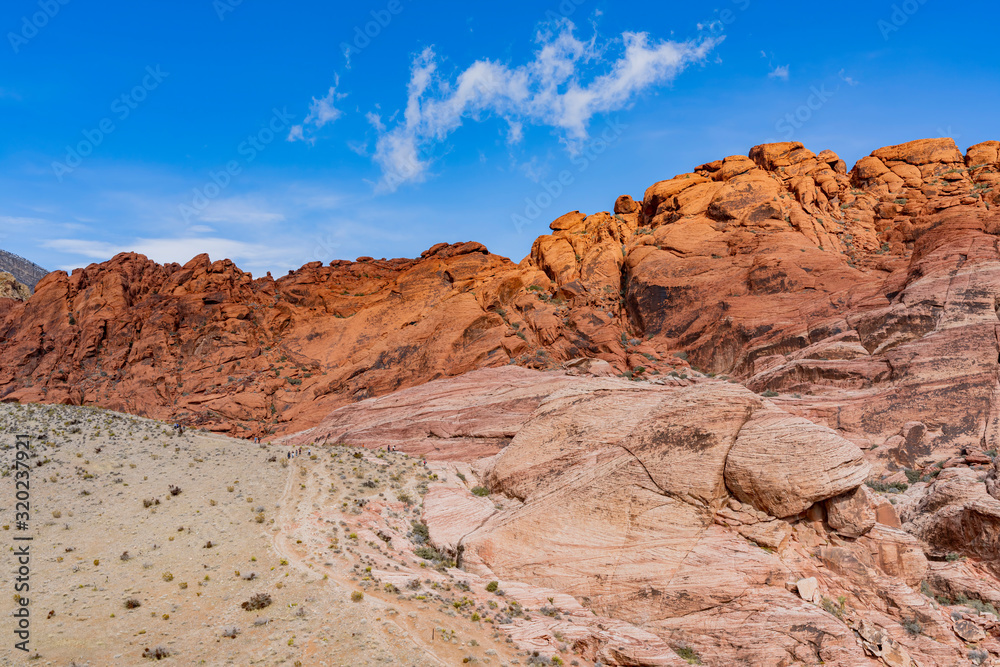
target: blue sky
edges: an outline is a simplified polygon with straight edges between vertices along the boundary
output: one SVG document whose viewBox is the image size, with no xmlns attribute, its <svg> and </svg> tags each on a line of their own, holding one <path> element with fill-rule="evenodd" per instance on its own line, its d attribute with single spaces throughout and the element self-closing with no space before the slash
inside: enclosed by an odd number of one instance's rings
<svg viewBox="0 0 1000 667">
<path fill-rule="evenodd" d="M 9 0 L 0 11 L 0 116 L 7 131 L 0 134 L 0 246 L 52 269 L 82 266 L 133 249 L 160 261 L 186 261 L 199 252 L 231 258 L 248 271 L 278 275 L 313 260 L 414 256 L 438 241 L 477 240 L 518 262 L 552 219 L 569 210 L 608 211 L 619 194 L 640 195 L 651 183 L 767 141 L 796 139 L 815 151 L 830 147 L 851 164 L 875 148 L 916 138 L 952 136 L 961 148 L 999 136 L 1000 62 L 993 47 L 1000 11 L 994 3 L 953 4 L 932 0 L 827 4 L 724 0 L 690 3 L 583 0 L 471 3 L 400 0 L 349 3 L 192 0 L 87 3 L 82 0 Z"/>
</svg>

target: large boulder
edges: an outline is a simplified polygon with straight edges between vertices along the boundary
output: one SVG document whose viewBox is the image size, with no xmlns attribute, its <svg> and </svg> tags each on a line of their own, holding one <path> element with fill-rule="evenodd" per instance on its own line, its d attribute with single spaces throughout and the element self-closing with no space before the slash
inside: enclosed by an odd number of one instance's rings
<svg viewBox="0 0 1000 667">
<path fill-rule="evenodd" d="M 871 500 L 866 486 L 862 485 L 852 491 L 836 496 L 825 501 L 827 521 L 831 528 L 843 536 L 857 538 L 871 530 L 876 525 L 876 504 Z"/>
<path fill-rule="evenodd" d="M 794 417 L 774 408 L 768 408 L 756 412 L 742 428 L 726 462 L 725 476 L 726 484 L 738 499 L 774 516 L 787 517 L 801 513 L 814 503 L 854 490 L 868 478 L 871 468 L 858 448 L 829 429 L 799 417 Z"/>
</svg>

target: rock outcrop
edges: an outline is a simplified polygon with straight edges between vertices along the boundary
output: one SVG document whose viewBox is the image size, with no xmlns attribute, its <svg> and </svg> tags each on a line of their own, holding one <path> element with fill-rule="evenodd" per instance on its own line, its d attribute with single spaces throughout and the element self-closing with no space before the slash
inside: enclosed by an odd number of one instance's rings
<svg viewBox="0 0 1000 667">
<path fill-rule="evenodd" d="M 0 271 L 0 299 L 13 299 L 19 301 L 27 301 L 31 295 L 31 291 L 29 287 L 16 280 L 14 276 L 7 272 Z"/>
<path fill-rule="evenodd" d="M 563 636 L 590 660 L 619 665 L 678 664 L 678 656 L 698 656 L 707 664 L 949 665 L 999 660 L 1000 480 L 995 463 L 1000 439 L 1000 142 L 984 142 L 961 152 L 951 139 L 930 139 L 877 149 L 850 169 L 833 151 L 812 152 L 795 142 L 762 145 L 651 185 L 639 201 L 623 194 L 609 212 L 570 212 L 555 220 L 518 265 L 474 242 L 435 245 L 416 259 L 313 262 L 281 278 L 253 277 L 229 262 L 200 255 L 184 265 L 159 265 L 135 253 L 41 280 L 27 302 L 0 298 L 0 400 L 94 404 L 238 435 L 281 436 L 286 443 L 393 447 L 455 471 L 491 492 L 451 483 L 432 484 L 422 507 L 433 545 L 482 578 L 498 578 L 545 610 L 505 625 L 522 647 L 538 651 Z"/>
<path fill-rule="evenodd" d="M 542 372 L 509 366 L 475 371 L 337 409 L 319 427 L 283 440 L 290 443 L 335 442 L 381 449 L 388 447 L 462 466 L 463 476 L 431 484 L 422 512 L 434 546 L 456 558 L 462 568 L 486 581 L 518 582 L 541 591 L 558 591 L 562 597 L 538 593 L 543 628 L 531 619 L 507 629 L 528 648 L 544 650 L 553 636 L 576 637 L 582 654 L 612 665 L 674 664 L 662 647 L 690 651 L 707 665 L 878 664 L 869 658 L 908 656 L 922 665 L 960 664 L 966 649 L 945 608 L 919 591 L 928 574 L 927 544 L 900 529 L 875 522 L 879 500 L 862 484 L 871 469 L 856 446 L 828 430 L 782 412 L 773 403 L 733 383 L 707 378 L 680 385 L 629 382 L 625 379 Z M 794 504 L 775 492 L 777 472 L 806 499 Z M 918 618 L 924 634 L 910 635 L 905 628 Z M 476 484 L 491 490 L 488 499 L 468 492 Z M 499 450 L 473 444 L 478 438 L 491 443 L 505 439 Z"/>
<path fill-rule="evenodd" d="M 784 411 L 826 425 L 864 448 L 879 445 L 878 470 L 917 467 L 933 457 L 975 444 L 990 450 L 1000 420 L 992 412 L 997 362 L 995 290 L 998 183 L 997 141 L 972 146 L 963 157 L 951 140 L 935 138 L 876 150 L 850 171 L 832 151 L 814 153 L 793 142 L 756 146 L 748 155 L 717 160 L 648 188 L 641 202 L 623 194 L 610 212 L 573 212 L 556 219 L 519 265 L 491 254 L 480 243 L 438 244 L 414 259 L 313 262 L 282 278 L 253 278 L 227 261 L 200 256 L 183 265 L 160 266 L 138 255 L 121 254 L 109 262 L 46 277 L 29 303 L 0 305 L 0 399 L 98 404 L 242 435 L 292 432 L 316 424 L 335 407 L 473 369 L 510 363 L 549 370 L 583 358 L 606 362 L 608 370 L 640 379 L 670 374 L 725 374 L 760 392 L 777 392 Z M 918 438 L 900 435 L 909 422 L 929 423 Z"/>
</svg>

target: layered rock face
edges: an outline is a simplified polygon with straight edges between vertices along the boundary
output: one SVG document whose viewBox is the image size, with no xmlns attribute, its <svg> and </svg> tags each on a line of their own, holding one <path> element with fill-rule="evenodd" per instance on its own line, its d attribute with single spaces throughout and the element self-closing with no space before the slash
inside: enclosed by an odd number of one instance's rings
<svg viewBox="0 0 1000 667">
<path fill-rule="evenodd" d="M 318 427 L 288 439 L 291 443 L 332 441 L 383 449 L 387 446 L 444 461 L 470 461 L 460 482 L 432 486 L 423 503 L 433 545 L 457 557 L 460 566 L 480 577 L 558 591 L 563 598 L 541 596 L 539 618 L 514 621 L 509 631 L 531 646 L 547 646 L 569 636 L 587 659 L 622 665 L 678 665 L 677 655 L 695 655 L 710 665 L 946 665 L 963 664 L 967 651 L 946 608 L 918 592 L 929 571 L 925 544 L 902 530 L 892 506 L 862 485 L 872 470 L 859 448 L 827 428 L 789 414 L 738 384 L 705 378 L 679 386 L 527 370 L 509 366 L 472 372 L 337 409 Z M 469 492 L 479 483 L 494 494 L 486 499 Z M 918 622 L 923 631 L 911 635 L 904 624 Z M 578 603 L 597 615 L 595 619 L 579 613 Z"/>
<path fill-rule="evenodd" d="M 949 665 L 986 664 L 1000 656 L 1000 623 L 990 605 L 1000 602 L 1000 479 L 996 468 L 1000 406 L 1000 142 L 979 143 L 962 154 L 950 139 L 933 139 L 878 149 L 850 169 L 831 151 L 812 153 L 796 142 L 764 145 L 652 185 L 639 202 L 624 194 L 609 212 L 565 214 L 518 265 L 474 242 L 433 246 L 421 258 L 309 264 L 281 279 L 253 278 L 225 260 L 162 266 L 134 254 L 42 280 L 28 302 L 0 299 L 0 400 L 90 403 L 241 435 L 280 435 L 289 443 L 394 447 L 470 476 L 468 485 L 431 486 L 423 505 L 433 543 L 471 571 L 538 598 L 546 612 L 507 628 L 525 646 L 546 646 L 563 636 L 590 660 L 623 665 L 670 665 L 696 654 L 707 664 Z M 469 493 L 475 482 L 493 491 L 489 499 Z"/>
<path fill-rule="evenodd" d="M 573 359 L 592 357 L 639 378 L 671 372 L 729 374 L 758 391 L 780 391 L 785 410 L 825 423 L 863 447 L 887 444 L 880 467 L 921 466 L 932 451 L 980 444 L 997 422 L 991 411 L 997 356 L 992 272 L 996 263 L 997 141 L 971 147 L 963 157 L 951 140 L 936 138 L 878 150 L 850 170 L 830 150 L 814 154 L 796 143 L 768 144 L 650 186 L 640 203 L 622 195 L 611 212 L 564 214 L 518 266 L 476 244 L 436 245 L 417 259 L 312 263 L 281 279 L 253 278 L 227 261 L 200 256 L 183 266 L 156 264 L 134 254 L 66 274 L 50 273 L 26 305 L 0 302 L 0 396 L 5 400 L 93 403 L 238 434 L 286 433 L 316 424 L 333 407 L 472 369 L 510 363 L 533 368 L 556 368 Z"/>
</svg>

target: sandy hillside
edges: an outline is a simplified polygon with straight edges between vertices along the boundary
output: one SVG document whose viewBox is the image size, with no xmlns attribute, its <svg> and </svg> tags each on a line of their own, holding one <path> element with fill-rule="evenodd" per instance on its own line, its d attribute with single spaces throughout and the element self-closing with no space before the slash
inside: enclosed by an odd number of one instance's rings
<svg viewBox="0 0 1000 667">
<path fill-rule="evenodd" d="M 13 618 L 8 618 L 0 653 L 0 665 L 135 665 L 153 662 L 143 652 L 164 648 L 166 665 L 375 665 L 529 664 L 537 659 L 515 647 L 497 627 L 526 611 L 459 570 L 423 544 L 425 531 L 417 521 L 428 484 L 441 482 L 445 468 L 431 469 L 407 455 L 337 447 L 317 448 L 289 460 L 286 447 L 260 445 L 190 430 L 177 436 L 167 424 L 91 408 L 0 404 L 3 458 L 0 500 L 4 538 L 13 545 L 14 527 L 14 434 L 32 434 L 31 467 L 31 652 L 27 655 L 13 649 Z M 259 593 L 271 597 L 267 607 L 249 612 L 240 606 Z M 13 611 L 13 581 L 6 575 L 8 611 Z M 8 550 L 3 570 L 14 572 L 14 555 Z M 589 664 L 566 653 L 564 664 Z"/>
</svg>

